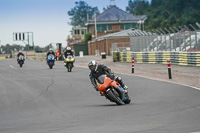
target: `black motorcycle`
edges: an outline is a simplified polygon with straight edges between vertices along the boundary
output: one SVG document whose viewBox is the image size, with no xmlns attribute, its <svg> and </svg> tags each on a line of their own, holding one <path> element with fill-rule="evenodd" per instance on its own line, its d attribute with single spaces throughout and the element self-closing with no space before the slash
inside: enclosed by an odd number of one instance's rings
<svg viewBox="0 0 200 133">
<path fill-rule="evenodd" d="M 25 60 L 23 55 L 19 55 L 18 59 L 18 63 L 20 67 L 22 67 L 24 63 L 24 59 Z"/>
</svg>

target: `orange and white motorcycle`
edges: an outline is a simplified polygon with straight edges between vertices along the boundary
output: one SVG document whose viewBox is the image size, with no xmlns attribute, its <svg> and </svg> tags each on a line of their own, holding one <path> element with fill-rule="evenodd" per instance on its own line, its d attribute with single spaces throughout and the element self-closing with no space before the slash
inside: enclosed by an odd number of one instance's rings
<svg viewBox="0 0 200 133">
<path fill-rule="evenodd" d="M 102 75 L 98 77 L 97 81 L 97 85 L 98 89 L 102 95 L 103 95 L 112 102 L 115 102 L 117 105 L 121 105 L 125 103 L 125 104 L 129 104 L 131 101 L 130 97 L 128 96 L 128 92 L 125 92 L 125 91 L 118 82 L 113 80 L 105 75 Z"/>
</svg>

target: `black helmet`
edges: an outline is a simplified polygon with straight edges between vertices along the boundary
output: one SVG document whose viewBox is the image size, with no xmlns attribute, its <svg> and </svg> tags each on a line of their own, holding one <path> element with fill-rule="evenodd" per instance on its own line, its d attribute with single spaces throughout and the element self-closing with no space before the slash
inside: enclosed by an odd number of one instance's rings
<svg viewBox="0 0 200 133">
<path fill-rule="evenodd" d="M 96 61 L 95 60 L 91 60 L 88 64 L 89 69 L 94 72 L 97 70 L 98 65 Z"/>
</svg>

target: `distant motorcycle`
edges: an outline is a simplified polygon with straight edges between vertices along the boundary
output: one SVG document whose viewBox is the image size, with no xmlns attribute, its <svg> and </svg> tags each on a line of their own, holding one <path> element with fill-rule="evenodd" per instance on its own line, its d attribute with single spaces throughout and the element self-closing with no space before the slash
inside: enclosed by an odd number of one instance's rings
<svg viewBox="0 0 200 133">
<path fill-rule="evenodd" d="M 128 97 L 128 92 L 125 92 L 125 91 L 118 82 L 115 81 L 111 79 L 105 75 L 102 75 L 98 77 L 97 81 L 97 85 L 98 89 L 102 95 L 103 95 L 112 102 L 114 102 L 118 105 L 122 105 L 123 103 L 128 104 L 132 101 L 131 100 L 129 96 Z"/>
<path fill-rule="evenodd" d="M 49 54 L 47 60 L 47 64 L 48 64 L 50 69 L 52 69 L 54 65 L 55 60 L 55 56 L 53 54 Z"/>
<path fill-rule="evenodd" d="M 74 67 L 73 62 L 74 64 L 75 60 L 73 56 L 69 55 L 69 57 L 68 55 L 66 59 L 65 57 L 65 61 L 64 64 L 65 66 L 68 70 L 68 72 L 71 72 L 73 67 Z"/>
<path fill-rule="evenodd" d="M 23 55 L 19 55 L 18 59 L 18 63 L 20 67 L 22 67 L 24 63 L 24 59 L 25 60 Z"/>
</svg>

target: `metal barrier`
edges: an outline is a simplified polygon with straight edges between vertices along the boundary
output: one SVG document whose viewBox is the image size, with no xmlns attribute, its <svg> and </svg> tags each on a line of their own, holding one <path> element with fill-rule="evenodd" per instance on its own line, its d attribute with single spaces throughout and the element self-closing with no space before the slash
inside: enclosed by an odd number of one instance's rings
<svg viewBox="0 0 200 133">
<path fill-rule="evenodd" d="M 161 29 L 154 29 L 150 31 L 133 30 L 128 33 L 130 37 L 130 51 L 137 52 L 163 51 L 188 51 L 186 52 L 200 51 L 200 25 L 198 22 L 194 24 L 186 26 L 187 25 L 175 27 L 169 27 Z M 115 52 L 117 48 L 118 50 L 118 46 L 114 45 L 113 44 L 113 49 Z M 124 51 L 119 51 L 122 52 Z"/>
</svg>

